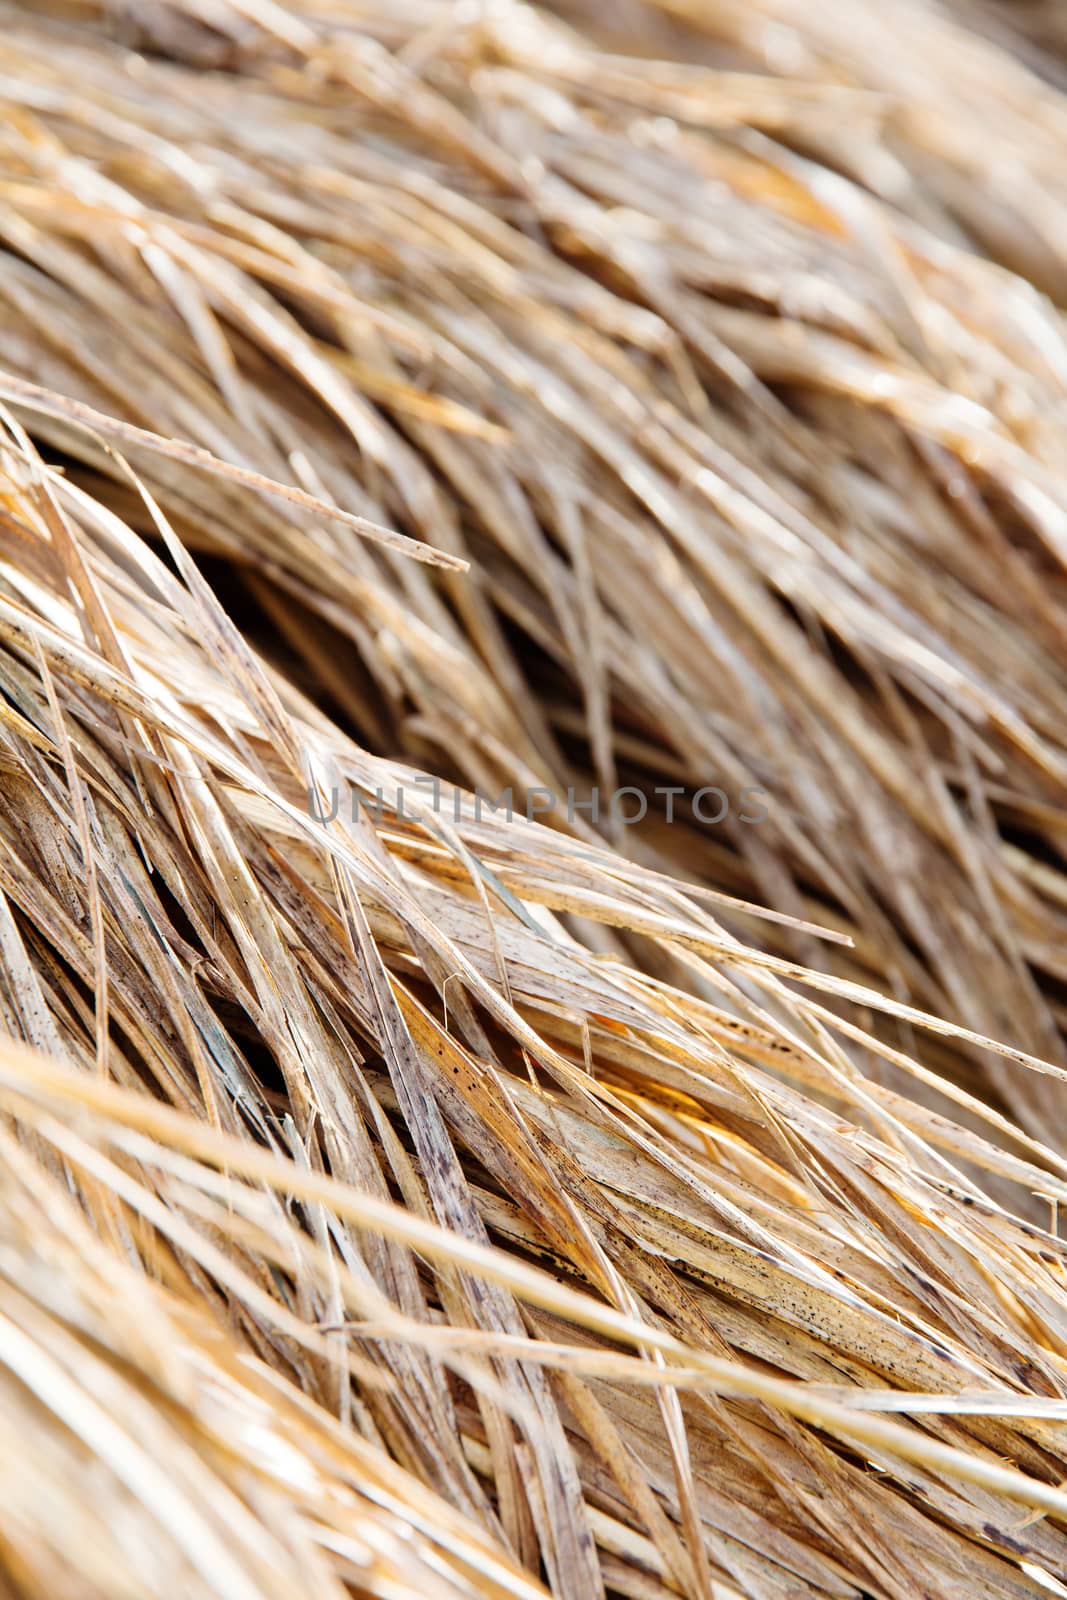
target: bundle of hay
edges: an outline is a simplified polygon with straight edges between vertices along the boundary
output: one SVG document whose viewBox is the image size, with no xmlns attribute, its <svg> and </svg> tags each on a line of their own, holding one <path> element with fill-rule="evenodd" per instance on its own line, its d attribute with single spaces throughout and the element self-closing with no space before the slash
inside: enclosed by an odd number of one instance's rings
<svg viewBox="0 0 1067 1600">
<path fill-rule="evenodd" d="M 1067 1253 L 1055 1226 L 1067 1188 L 1064 1025 L 1067 457 L 1067 195 L 1058 163 L 1067 129 L 1051 24 L 995 6 L 643 0 L 609 10 L 411 0 L 74 0 L 0 8 L 0 1595 L 146 1597 L 790 1597 L 1028 1597 L 1067 1584 Z"/>
</svg>

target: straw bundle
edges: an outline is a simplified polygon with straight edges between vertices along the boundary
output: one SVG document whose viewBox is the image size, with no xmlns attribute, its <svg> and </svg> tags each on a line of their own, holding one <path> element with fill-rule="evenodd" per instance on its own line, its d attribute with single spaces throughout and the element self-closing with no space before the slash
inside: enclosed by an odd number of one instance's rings
<svg viewBox="0 0 1067 1600">
<path fill-rule="evenodd" d="M 646 0 L 613 9 L 366 0 L 0 4 L 0 1596 L 408 1597 L 1023 1597 L 1067 1584 L 1067 1276 L 1056 1216 L 1066 1194 L 1064 1009 L 1067 550 L 1064 131 L 1055 13 L 1036 7 Z M 694 798 L 703 787 L 729 801 L 713 826 Z"/>
</svg>

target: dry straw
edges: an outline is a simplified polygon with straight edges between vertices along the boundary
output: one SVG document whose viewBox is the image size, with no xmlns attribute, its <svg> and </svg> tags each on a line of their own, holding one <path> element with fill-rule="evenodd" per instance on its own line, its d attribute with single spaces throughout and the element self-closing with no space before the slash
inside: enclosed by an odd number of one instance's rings
<svg viewBox="0 0 1067 1600">
<path fill-rule="evenodd" d="M 1055 1228 L 1067 1187 L 1065 1107 L 1067 554 L 1067 194 L 1061 24 L 1054 6 L 842 0 L 637 0 L 550 17 L 506 0 L 31 0 L 0 6 L 0 1584 L 12 1598 L 475 1600 L 690 1600 L 1019 1600 L 1067 1585 L 1067 1250 Z M 612 791 L 624 784 L 650 799 L 639 828 L 584 812 L 543 825 L 480 806 L 473 794 Z M 704 784 L 767 795 L 767 821 L 704 827 L 686 799 Z"/>
</svg>

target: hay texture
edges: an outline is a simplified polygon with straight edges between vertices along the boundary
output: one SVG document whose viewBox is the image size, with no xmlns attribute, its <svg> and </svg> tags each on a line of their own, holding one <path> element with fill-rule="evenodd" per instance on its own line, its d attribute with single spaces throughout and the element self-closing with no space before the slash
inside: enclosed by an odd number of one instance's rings
<svg viewBox="0 0 1067 1600">
<path fill-rule="evenodd" d="M 551 14 L 505 0 L 85 0 L 0 4 L 0 1600 L 599 1600 L 1012 1600 L 1067 1592 L 1067 1117 L 1067 324 L 1067 45 L 1059 6 L 918 0 L 576 0 Z M 732 802 L 710 826 L 692 797 L 712 785 Z M 634 823 L 607 801 L 622 787 L 645 813 Z"/>
</svg>

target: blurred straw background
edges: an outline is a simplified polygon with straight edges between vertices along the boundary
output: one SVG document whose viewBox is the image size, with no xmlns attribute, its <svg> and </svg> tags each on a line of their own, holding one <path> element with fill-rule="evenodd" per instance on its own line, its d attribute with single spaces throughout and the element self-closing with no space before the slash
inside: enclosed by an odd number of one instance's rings
<svg viewBox="0 0 1067 1600">
<path fill-rule="evenodd" d="M 1055 4 L 844 0 L 568 0 L 553 13 L 502 0 L 0 0 L 0 1597 L 313 1597 L 949 1600 L 1067 1593 L 1067 1250 L 1057 1231 L 1067 1187 L 1067 163 L 1067 31 Z M 648 804 L 634 827 L 604 807 L 523 820 L 538 794 L 608 795 L 624 785 Z M 689 803 L 707 784 L 736 801 L 713 827 Z M 760 791 L 766 820 L 743 821 L 737 796 Z M 474 800 L 512 789 L 517 815 Z"/>
</svg>

